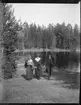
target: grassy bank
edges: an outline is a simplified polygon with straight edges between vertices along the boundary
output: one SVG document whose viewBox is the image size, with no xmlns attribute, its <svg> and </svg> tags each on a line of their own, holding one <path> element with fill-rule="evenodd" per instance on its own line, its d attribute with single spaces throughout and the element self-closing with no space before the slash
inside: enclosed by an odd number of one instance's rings
<svg viewBox="0 0 81 105">
<path fill-rule="evenodd" d="M 57 69 L 52 70 L 54 71 L 54 72 L 50 80 L 47 80 L 47 76 L 46 75 L 44 76 L 39 80 L 38 81 L 35 77 L 31 80 L 30 81 L 26 80 L 26 79 L 23 75 L 27 74 L 26 73 L 24 66 L 25 65 L 18 65 L 18 70 L 17 72 L 18 76 L 13 78 L 14 79 L 5 80 L 5 82 L 4 86 L 7 88 L 5 88 L 4 97 L 5 95 L 3 102 L 4 103 L 78 103 L 79 101 L 79 89 L 75 88 L 74 89 L 72 88 L 67 88 L 71 86 L 70 84 L 74 84 L 72 83 L 68 83 L 73 81 L 72 80 L 73 76 L 72 75 L 74 74 L 71 74 L 72 79 L 71 77 L 70 79 L 70 75 L 68 78 L 68 74 L 66 77 L 67 72 L 66 74 L 63 72 L 57 71 Z M 65 81 L 68 80 L 65 84 L 64 80 Z"/>
<path fill-rule="evenodd" d="M 62 85 L 61 87 L 62 81 L 55 80 L 55 78 L 51 78 L 51 80 L 48 80 L 44 78 L 42 78 L 39 80 L 38 80 L 34 78 L 30 81 L 28 81 L 24 78 L 21 75 L 20 77 L 11 79 L 6 81 L 5 79 L 5 88 L 6 86 L 5 97 L 3 103 L 78 103 L 79 101 L 79 92 L 78 90 L 74 90 L 62 87 Z M 18 71 L 22 73 L 19 74 L 23 75 L 21 74 L 25 74 L 25 71 L 20 71 L 22 70 Z"/>
</svg>

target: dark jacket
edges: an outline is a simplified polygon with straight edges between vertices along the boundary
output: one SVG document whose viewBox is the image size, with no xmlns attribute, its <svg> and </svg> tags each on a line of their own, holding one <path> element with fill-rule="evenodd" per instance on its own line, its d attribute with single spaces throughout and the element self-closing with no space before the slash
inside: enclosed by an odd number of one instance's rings
<svg viewBox="0 0 81 105">
<path fill-rule="evenodd" d="M 35 73 L 36 77 L 38 77 L 42 76 L 42 72 L 41 63 L 41 59 L 39 62 L 35 61 L 35 66 L 38 68 L 35 69 Z"/>
<path fill-rule="evenodd" d="M 48 73 L 51 69 L 53 66 L 53 62 L 52 55 L 50 59 L 48 55 L 46 62 L 46 72 Z"/>
<path fill-rule="evenodd" d="M 24 67 L 27 68 L 28 65 L 26 60 L 25 63 Z"/>
</svg>

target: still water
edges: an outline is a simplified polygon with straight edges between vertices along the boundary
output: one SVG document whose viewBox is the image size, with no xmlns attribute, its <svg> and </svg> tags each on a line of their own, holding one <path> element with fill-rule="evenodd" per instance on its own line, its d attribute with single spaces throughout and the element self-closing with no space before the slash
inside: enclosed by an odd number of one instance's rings
<svg viewBox="0 0 81 105">
<path fill-rule="evenodd" d="M 72 52 L 43 52 L 39 52 L 40 56 L 42 59 L 42 64 L 46 64 L 45 63 L 48 59 L 48 57 L 49 53 L 51 53 L 54 66 L 55 67 L 59 69 L 63 69 L 67 71 L 76 72 L 80 72 L 80 53 Z M 23 57 L 24 56 L 24 60 L 26 60 L 29 54 L 31 55 L 33 59 L 37 56 L 37 52 L 30 52 L 32 53 L 28 52 L 26 52 L 23 54 L 21 51 L 19 54 L 19 58 Z"/>
<path fill-rule="evenodd" d="M 40 63 L 45 64 L 46 61 L 47 63 L 49 53 L 51 53 L 53 62 L 53 68 L 52 75 L 55 79 L 63 82 L 63 84 L 68 84 L 66 85 L 62 85 L 68 88 L 77 89 L 81 88 L 80 87 L 80 53 L 76 52 L 78 53 L 74 52 L 39 52 L 41 59 L 42 57 L 42 62 Z M 31 54 L 31 55 L 34 61 L 34 59 L 37 55 L 37 52 L 30 52 L 32 53 L 28 52 L 25 52 L 24 55 L 21 51 L 20 53 L 17 54 L 19 54 L 19 58 L 17 59 L 24 58 L 24 62 L 26 60 L 29 54 Z"/>
</svg>

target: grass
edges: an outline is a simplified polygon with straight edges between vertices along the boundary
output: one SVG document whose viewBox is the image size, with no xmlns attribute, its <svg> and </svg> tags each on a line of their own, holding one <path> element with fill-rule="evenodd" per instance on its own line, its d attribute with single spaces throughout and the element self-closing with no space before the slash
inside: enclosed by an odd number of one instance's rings
<svg viewBox="0 0 81 105">
<path fill-rule="evenodd" d="M 11 79 L 5 80 L 4 81 L 3 89 L 4 89 L 3 103 L 77 103 L 79 102 L 80 80 L 79 82 L 80 78 L 80 74 L 78 73 L 71 73 L 73 74 L 69 73 L 71 72 L 65 71 L 61 68 L 62 69 L 58 69 L 54 67 L 52 74 L 52 78 L 49 80 L 47 80 L 47 74 L 43 75 L 43 77 L 39 80 L 35 79 L 35 77 L 31 80 L 30 81 L 26 80 L 25 70 L 24 65 L 18 65 L 18 69 L 17 74 L 19 74 L 15 77 Z M 19 60 L 17 63 L 18 64 L 22 64 L 20 63 L 24 64 L 24 58 L 20 59 Z"/>
<path fill-rule="evenodd" d="M 39 80 L 35 79 L 35 77 L 31 80 L 29 81 L 25 79 L 23 75 L 25 75 L 25 68 L 23 68 L 23 65 L 19 65 L 18 70 L 18 77 L 15 77 L 12 79 L 5 80 L 5 82 L 4 86 L 6 87 L 5 90 L 6 90 L 4 94 L 4 99 L 3 103 L 78 103 L 79 101 L 79 88 L 67 88 L 70 86 L 70 82 L 69 84 L 63 82 L 65 81 L 69 78 L 70 80 L 70 76 L 68 77 L 69 73 L 66 77 L 66 74 L 62 71 L 57 71 L 59 70 L 54 71 L 50 80 L 47 80 L 46 75 L 44 76 Z M 73 81 L 76 76 L 72 77 L 72 73 L 71 76 L 73 79 Z"/>
</svg>

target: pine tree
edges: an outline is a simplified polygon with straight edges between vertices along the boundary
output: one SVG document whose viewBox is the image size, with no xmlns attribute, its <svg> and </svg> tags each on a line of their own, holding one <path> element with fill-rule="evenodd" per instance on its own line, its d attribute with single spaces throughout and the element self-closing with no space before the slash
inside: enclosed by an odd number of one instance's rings
<svg viewBox="0 0 81 105">
<path fill-rule="evenodd" d="M 11 9 L 12 6 L 4 3 L 3 6 L 3 28 L 2 37 L 3 41 L 2 44 L 4 49 L 3 50 L 3 63 L 2 67 L 3 75 L 4 78 L 12 78 L 14 73 L 16 72 L 16 66 L 14 52 L 16 48 L 17 44 L 17 33 L 16 33 L 18 28 L 15 18 L 13 14 L 13 11 Z"/>
</svg>

